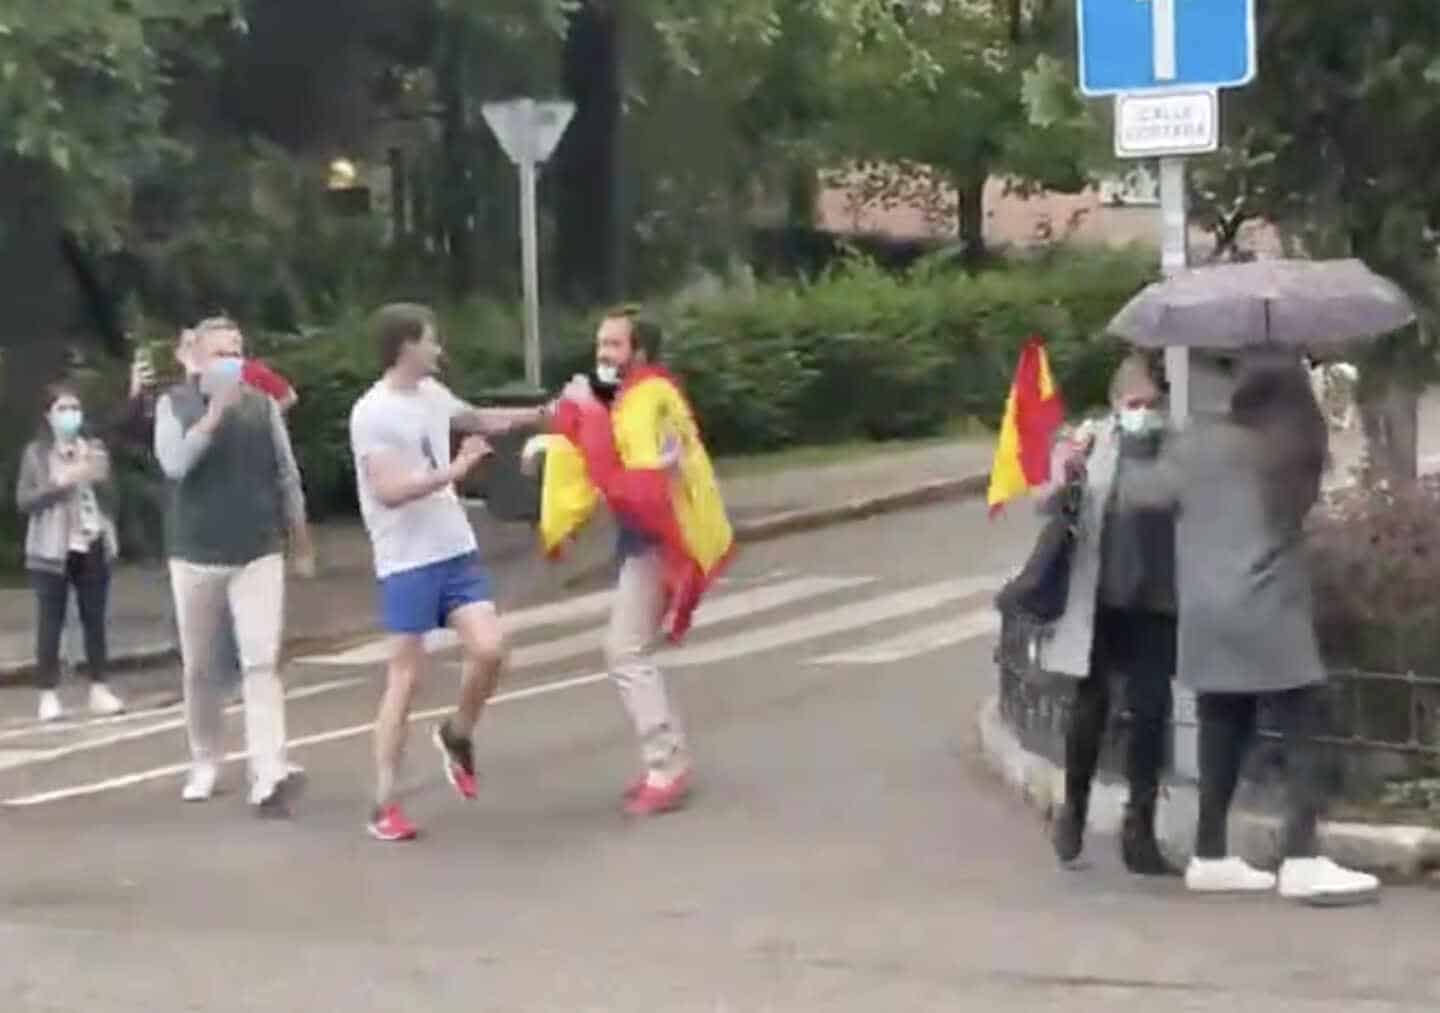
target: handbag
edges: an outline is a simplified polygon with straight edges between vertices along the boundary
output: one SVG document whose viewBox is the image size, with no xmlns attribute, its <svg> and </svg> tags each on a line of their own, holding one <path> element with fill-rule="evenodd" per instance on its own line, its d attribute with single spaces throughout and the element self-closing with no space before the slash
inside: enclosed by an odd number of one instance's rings
<svg viewBox="0 0 1440 1013">
<path fill-rule="evenodd" d="M 1072 482 L 1061 489 L 1059 508 L 1043 527 L 1026 562 L 1018 574 L 1005 584 L 996 597 L 996 606 L 1002 614 L 1017 615 L 1039 625 L 1052 624 L 1064 614 L 1067 600 L 1083 490 L 1082 482 Z"/>
</svg>

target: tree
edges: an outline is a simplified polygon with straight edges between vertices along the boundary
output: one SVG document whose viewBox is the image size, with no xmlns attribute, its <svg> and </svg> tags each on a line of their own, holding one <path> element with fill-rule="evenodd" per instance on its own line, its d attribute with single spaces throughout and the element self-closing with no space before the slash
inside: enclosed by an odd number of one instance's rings
<svg viewBox="0 0 1440 1013">
<path fill-rule="evenodd" d="M 1230 162 L 1220 161 L 1217 176 L 1233 195 L 1243 196 L 1242 213 L 1268 219 L 1285 229 L 1298 250 L 1313 256 L 1356 256 L 1403 285 L 1422 308 L 1421 326 L 1377 343 L 1364 357 L 1361 406 L 1376 477 L 1414 478 L 1416 458 L 1416 413 L 1420 386 L 1434 374 L 1434 356 L 1428 340 L 1436 324 L 1436 237 L 1440 224 L 1440 175 L 1433 170 L 1440 154 L 1440 5 L 1424 0 L 1399 0 L 1383 5 L 1316 4 L 1310 0 L 1270 0 L 1260 8 L 1260 76 L 1250 87 L 1228 95 L 1223 117 L 1230 139 Z"/>
<path fill-rule="evenodd" d="M 932 197 L 948 186 L 956 192 L 961 250 L 971 261 L 984 257 L 984 185 L 993 174 L 1008 172 L 1053 189 L 1076 190 L 1087 183 L 1083 165 L 1094 129 L 1083 106 L 1072 98 L 1062 113 L 1034 118 L 1026 96 L 1026 80 L 1046 47 L 1053 47 L 1061 29 L 1063 8 L 1052 2 L 1024 4 L 1011 0 L 931 0 L 901 4 L 880 0 L 836 0 L 826 6 L 841 36 L 830 70 L 839 112 L 831 134 L 836 150 L 866 167 L 866 195 L 883 202 Z"/>
<path fill-rule="evenodd" d="M 123 4 L 56 4 L 40 0 L 12 0 L 0 17 L 0 150 L 54 176 L 66 220 L 85 233 L 104 233 L 122 217 L 131 179 L 160 160 L 180 151 L 165 129 L 167 94 L 175 59 L 184 50 L 194 57 L 202 28 L 228 16 L 234 29 L 243 30 L 238 0 L 136 0 Z"/>
</svg>

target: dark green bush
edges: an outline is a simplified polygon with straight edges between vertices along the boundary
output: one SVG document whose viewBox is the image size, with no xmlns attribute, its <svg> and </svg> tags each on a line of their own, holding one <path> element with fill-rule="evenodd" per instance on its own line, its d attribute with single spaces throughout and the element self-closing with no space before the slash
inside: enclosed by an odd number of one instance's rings
<svg viewBox="0 0 1440 1013">
<path fill-rule="evenodd" d="M 815 281 L 761 286 L 755 293 L 692 305 L 670 315 L 669 360 L 682 375 L 714 449 L 723 453 L 769 449 L 792 443 L 915 436 L 936 432 L 949 420 L 966 416 L 998 424 L 1021 344 L 1034 333 L 1046 338 L 1056 378 L 1069 407 L 1078 411 L 1104 402 L 1109 377 L 1124 348 L 1101 334 L 1106 321 L 1155 273 L 1150 251 L 1070 251 L 970 276 L 922 270 L 900 278 L 869 265 L 852 263 Z"/>
<path fill-rule="evenodd" d="M 753 291 L 653 306 L 667 330 L 667 359 L 684 383 L 715 453 L 773 450 L 795 444 L 922 436 L 938 432 L 950 421 L 968 416 L 994 426 L 1000 418 L 1021 343 L 1033 333 L 1045 337 L 1060 390 L 1073 413 L 1103 403 L 1111 371 L 1123 349 L 1100 335 L 1109 316 L 1155 272 L 1151 251 L 1060 251 L 970 276 L 927 263 L 900 277 L 863 262 L 850 262 L 812 281 L 760 285 Z M 251 332 L 252 353 L 265 357 L 294 383 L 302 396 L 289 425 L 315 517 L 354 510 L 355 490 L 348 435 L 349 410 L 380 372 L 365 326 L 372 304 L 346 308 L 329 325 L 297 336 Z M 486 391 L 517 380 L 523 373 L 522 323 L 514 307 L 477 300 L 441 311 L 447 351 L 446 381 L 462 396 L 482 402 Z M 545 308 L 545 383 L 552 391 L 591 364 L 595 315 Z M 139 453 L 122 460 L 123 525 L 128 552 L 152 551 L 159 534 L 152 492 L 153 466 Z M 124 385 L 123 364 L 110 363 L 86 402 L 114 404 Z M 156 327 L 153 359 L 168 370 L 173 334 Z M 14 560 L 17 525 L 0 523 L 0 555 Z M 0 459 L 16 449 L 0 447 Z"/>
</svg>

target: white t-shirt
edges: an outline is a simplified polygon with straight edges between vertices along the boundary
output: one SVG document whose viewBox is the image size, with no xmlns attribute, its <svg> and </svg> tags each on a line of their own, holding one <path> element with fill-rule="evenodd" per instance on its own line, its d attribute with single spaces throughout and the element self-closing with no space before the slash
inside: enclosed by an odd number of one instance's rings
<svg viewBox="0 0 1440 1013">
<path fill-rule="evenodd" d="M 427 378 L 414 390 L 396 389 L 382 378 L 355 405 L 350 416 L 350 432 L 362 515 L 372 542 L 376 570 L 379 578 L 461 556 L 478 550 L 475 535 L 454 487 L 449 485 L 429 495 L 396 508 L 386 507 L 371 491 L 364 466 L 365 457 L 381 451 L 394 455 L 418 472 L 447 470 L 451 462 L 450 448 L 452 420 L 469 407 L 440 382 Z"/>
</svg>

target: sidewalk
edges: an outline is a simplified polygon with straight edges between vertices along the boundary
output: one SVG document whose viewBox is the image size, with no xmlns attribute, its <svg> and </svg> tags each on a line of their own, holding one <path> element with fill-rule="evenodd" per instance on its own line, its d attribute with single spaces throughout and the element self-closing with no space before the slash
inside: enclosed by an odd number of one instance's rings
<svg viewBox="0 0 1440 1013">
<path fill-rule="evenodd" d="M 994 447 L 989 441 L 969 440 L 866 456 L 849 463 L 741 476 L 721 481 L 737 535 L 746 540 L 834 522 L 932 499 L 982 491 Z M 374 583 L 369 543 L 363 530 L 354 519 L 314 526 L 320 568 L 314 580 L 291 579 L 287 585 L 286 646 L 292 654 L 369 638 L 375 634 Z M 494 574 L 502 607 L 519 607 L 557 596 L 579 584 L 598 585 L 606 579 L 614 532 L 607 514 L 593 522 L 563 561 L 542 560 L 529 525 L 497 522 L 479 505 L 471 512 L 483 552 Z M 115 575 L 110 608 L 111 654 L 117 666 L 169 659 L 175 652 L 168 577 L 162 568 L 122 567 Z M 28 588 L 0 588 L 0 683 L 23 681 L 34 666 L 34 600 Z"/>
</svg>

